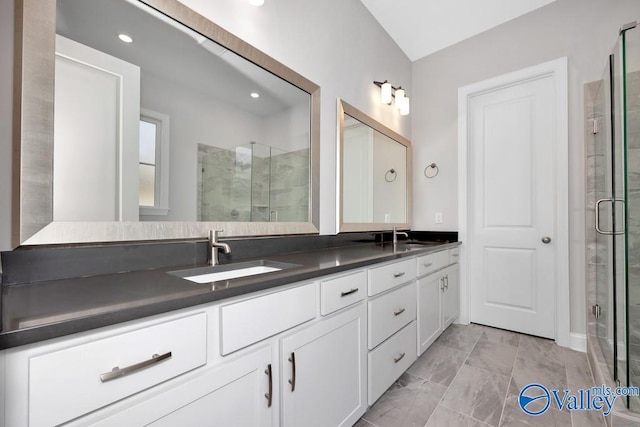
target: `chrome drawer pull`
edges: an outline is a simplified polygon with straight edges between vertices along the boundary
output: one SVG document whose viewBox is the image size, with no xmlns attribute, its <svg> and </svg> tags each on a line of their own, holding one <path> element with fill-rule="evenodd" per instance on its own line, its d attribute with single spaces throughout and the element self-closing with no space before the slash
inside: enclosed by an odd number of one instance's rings
<svg viewBox="0 0 640 427">
<path fill-rule="evenodd" d="M 394 311 L 394 316 L 398 316 L 403 313 L 405 312 L 405 308 L 401 308 L 400 310 L 396 311 Z"/>
<path fill-rule="evenodd" d="M 405 356 L 406 353 L 402 352 L 404 353 L 402 353 L 396 357 L 394 357 L 394 362 L 397 363 L 402 360 Z"/>
<path fill-rule="evenodd" d="M 431 263 L 427 263 L 423 264 L 424 267 L 428 267 L 427 268 L 432 266 L 433 265 L 432 261 Z"/>
<path fill-rule="evenodd" d="M 397 278 L 405 275 L 405 272 L 396 272 L 398 273 L 394 273 L 394 278 Z"/>
<path fill-rule="evenodd" d="M 354 288 L 348 291 L 342 292 L 341 293 L 341 297 L 344 297 L 355 293 L 359 291 L 359 288 Z"/>
<path fill-rule="evenodd" d="M 100 375 L 101 382 L 105 382 L 113 380 L 118 378 L 123 377 L 135 372 L 146 368 L 156 364 L 172 357 L 172 352 L 168 352 L 161 355 L 153 354 L 151 359 L 129 366 L 122 368 L 114 367 L 111 372 L 105 373 Z"/>
<path fill-rule="evenodd" d="M 292 363 L 292 378 L 288 380 L 288 381 L 291 386 L 291 392 L 295 392 L 296 378 L 296 369 L 295 354 L 296 353 L 292 352 L 288 360 L 288 361 Z"/>
<path fill-rule="evenodd" d="M 269 409 L 272 405 L 273 384 L 272 377 L 272 365 L 268 364 L 267 368 L 264 373 L 268 376 L 269 380 L 268 391 L 265 395 L 266 400 L 267 399 Z"/>
</svg>

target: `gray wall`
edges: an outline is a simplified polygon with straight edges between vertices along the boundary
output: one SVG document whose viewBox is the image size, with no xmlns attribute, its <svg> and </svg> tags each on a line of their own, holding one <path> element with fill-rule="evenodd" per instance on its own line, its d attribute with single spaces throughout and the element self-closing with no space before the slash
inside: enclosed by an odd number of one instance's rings
<svg viewBox="0 0 640 427">
<path fill-rule="evenodd" d="M 13 57 L 13 1 L 0 1 L 0 251 L 9 249 L 11 245 L 11 208 L 12 140 L 12 93 Z"/>
<path fill-rule="evenodd" d="M 601 78 L 610 51 L 614 46 L 620 26 L 630 21 L 640 20 L 640 3 L 636 0 L 558 0 L 549 5 L 413 63 L 412 76 L 412 133 L 415 171 L 413 221 L 415 230 L 457 230 L 457 118 L 458 114 L 457 95 L 459 87 L 560 57 L 568 56 L 569 78 L 569 177 L 571 332 L 585 334 L 585 154 L 583 138 L 583 83 Z M 420 175 L 426 165 L 436 161 L 441 171 L 437 178 L 428 180 Z M 435 225 L 434 216 L 436 212 L 443 212 L 444 224 Z"/>
</svg>

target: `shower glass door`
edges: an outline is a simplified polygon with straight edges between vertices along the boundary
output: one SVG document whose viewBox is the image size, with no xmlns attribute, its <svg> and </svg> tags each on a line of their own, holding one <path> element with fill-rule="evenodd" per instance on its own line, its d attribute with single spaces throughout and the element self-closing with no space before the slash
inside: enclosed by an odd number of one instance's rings
<svg viewBox="0 0 640 427">
<path fill-rule="evenodd" d="M 625 282 L 624 191 L 624 125 L 623 69 L 622 40 L 621 37 L 612 52 L 592 104 L 593 140 L 594 154 L 593 158 L 594 178 L 592 188 L 595 204 L 596 251 L 595 258 L 596 284 L 596 301 L 599 312 L 597 318 L 596 335 L 612 377 L 623 385 L 627 385 L 627 357 L 625 327 L 626 323 Z"/>
</svg>

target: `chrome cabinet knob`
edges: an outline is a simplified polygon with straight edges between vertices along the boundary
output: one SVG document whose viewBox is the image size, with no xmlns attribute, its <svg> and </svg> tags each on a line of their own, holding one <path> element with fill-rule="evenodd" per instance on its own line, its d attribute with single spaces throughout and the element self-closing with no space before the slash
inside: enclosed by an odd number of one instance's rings
<svg viewBox="0 0 640 427">
<path fill-rule="evenodd" d="M 545 237 L 542 237 L 541 241 L 545 244 L 547 244 L 551 242 L 551 238 L 547 236 L 543 236 Z"/>
</svg>

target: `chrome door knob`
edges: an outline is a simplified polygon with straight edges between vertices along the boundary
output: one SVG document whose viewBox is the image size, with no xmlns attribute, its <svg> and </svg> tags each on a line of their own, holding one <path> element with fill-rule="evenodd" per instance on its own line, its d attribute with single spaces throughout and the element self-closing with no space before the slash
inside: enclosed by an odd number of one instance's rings
<svg viewBox="0 0 640 427">
<path fill-rule="evenodd" d="M 547 236 L 543 237 L 542 237 L 541 241 L 545 244 L 547 244 L 551 242 L 551 238 Z"/>
</svg>

